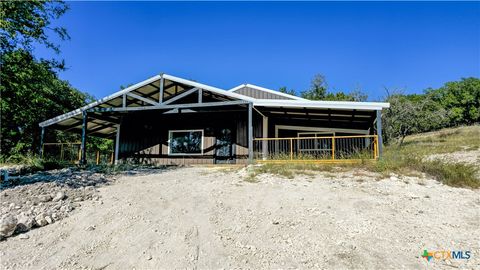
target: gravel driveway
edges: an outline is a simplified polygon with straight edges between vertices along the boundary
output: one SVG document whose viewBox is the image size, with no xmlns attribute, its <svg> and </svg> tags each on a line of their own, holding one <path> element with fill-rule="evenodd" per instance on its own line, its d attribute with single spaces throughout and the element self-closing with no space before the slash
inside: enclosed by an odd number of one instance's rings
<svg viewBox="0 0 480 270">
<path fill-rule="evenodd" d="M 345 268 L 412 269 L 437 268 L 449 269 L 453 267 L 474 268 L 480 266 L 480 191 L 448 187 L 430 179 L 396 176 L 379 180 L 377 175 L 363 171 L 318 173 L 310 176 L 299 176 L 292 180 L 270 175 L 259 175 L 257 183 L 245 182 L 245 169 L 228 171 L 216 168 L 193 167 L 162 171 L 145 175 L 123 176 L 110 185 L 98 188 L 100 200 L 85 201 L 66 218 L 52 224 L 29 231 L 29 238 L 14 236 L 0 242 L 1 267 L 9 269 L 48 269 L 57 268 L 84 269 L 207 268 Z M 426 261 L 421 255 L 424 250 L 470 250 L 473 254 L 469 260 Z"/>
</svg>

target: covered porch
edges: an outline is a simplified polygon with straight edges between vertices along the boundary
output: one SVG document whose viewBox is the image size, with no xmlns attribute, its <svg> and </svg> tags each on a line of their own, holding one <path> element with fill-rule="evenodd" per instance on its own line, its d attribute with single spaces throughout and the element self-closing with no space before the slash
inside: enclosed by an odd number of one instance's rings
<svg viewBox="0 0 480 270">
<path fill-rule="evenodd" d="M 255 132 L 262 135 L 254 137 L 253 145 L 254 159 L 261 163 L 296 162 L 329 163 L 356 162 L 366 160 L 377 160 L 382 153 L 381 122 L 381 109 L 372 108 L 353 107 L 352 104 L 344 104 L 351 107 L 334 107 L 342 104 L 337 102 L 333 104 L 327 104 L 332 108 L 307 107 L 293 106 L 266 104 L 262 106 L 255 106 L 255 110 L 261 117 L 261 131 Z"/>
</svg>

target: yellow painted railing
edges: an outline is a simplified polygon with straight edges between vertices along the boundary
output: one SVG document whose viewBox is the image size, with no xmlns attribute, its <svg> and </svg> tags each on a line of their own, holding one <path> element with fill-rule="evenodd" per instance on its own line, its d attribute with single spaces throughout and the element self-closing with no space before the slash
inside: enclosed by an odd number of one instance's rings
<svg viewBox="0 0 480 270">
<path fill-rule="evenodd" d="M 303 137 L 281 138 L 258 138 L 254 139 L 254 158 L 257 162 L 274 163 L 289 162 L 322 163 L 348 163 L 357 162 L 365 160 L 377 160 L 378 156 L 378 135 L 356 135 L 354 136 L 339 136 L 317 137 Z"/>
</svg>

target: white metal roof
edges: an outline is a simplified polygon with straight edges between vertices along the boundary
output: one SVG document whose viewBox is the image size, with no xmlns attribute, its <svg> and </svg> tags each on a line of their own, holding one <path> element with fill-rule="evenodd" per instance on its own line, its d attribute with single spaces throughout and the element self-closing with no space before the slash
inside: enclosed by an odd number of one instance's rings
<svg viewBox="0 0 480 270">
<path fill-rule="evenodd" d="M 256 106 L 273 107 L 296 108 L 321 108 L 332 109 L 365 110 L 381 110 L 384 108 L 390 108 L 390 103 L 372 102 L 360 102 L 338 101 L 315 101 L 307 100 L 303 101 L 295 100 L 283 100 L 261 99 L 257 99 L 252 103 Z"/>
<path fill-rule="evenodd" d="M 236 87 L 229 90 L 225 90 L 189 80 L 166 74 L 160 74 L 147 79 L 87 105 L 80 108 L 48 120 L 41 122 L 39 126 L 44 127 L 66 121 L 72 118 L 78 120 L 83 111 L 99 106 L 106 106 L 105 102 L 121 103 L 122 96 L 129 93 L 133 91 L 138 91 L 162 79 L 202 89 L 220 95 L 243 101 L 250 102 L 255 106 L 291 108 L 319 108 L 336 109 L 359 110 L 379 110 L 389 107 L 389 103 L 371 102 L 356 102 L 334 101 L 313 101 L 280 92 L 250 84 L 244 84 Z M 236 93 L 234 91 L 246 86 L 255 89 L 291 98 L 291 100 L 269 99 L 258 99 Z"/>
<path fill-rule="evenodd" d="M 189 80 L 166 74 L 163 74 L 154 76 L 139 83 L 133 85 L 101 99 L 84 106 L 78 109 L 72 111 L 39 123 L 39 127 L 48 126 L 57 123 L 65 119 L 76 116 L 80 115 L 84 111 L 100 105 L 113 99 L 121 97 L 122 95 L 130 92 L 141 87 L 149 84 L 161 79 L 163 77 L 164 79 L 200 88 L 208 91 L 226 96 L 237 99 L 253 102 L 255 99 L 250 97 L 230 92 L 225 90 Z"/>
<path fill-rule="evenodd" d="M 80 108 L 64 114 L 58 116 L 42 122 L 39 125 L 40 127 L 54 124 L 67 118 L 73 117 L 79 115 L 84 111 L 94 107 L 108 101 L 121 96 L 126 93 L 148 84 L 160 79 L 162 75 L 157 75 L 148 79 L 133 85 L 101 99 L 84 106 Z"/>
<path fill-rule="evenodd" d="M 185 79 L 166 74 L 163 74 L 164 79 L 168 79 L 174 81 L 203 89 L 208 91 L 238 99 L 252 102 L 256 99 L 249 97 L 239 94 L 230 92 L 223 89 L 218 88 L 214 87 L 204 84 Z"/>
<path fill-rule="evenodd" d="M 270 89 L 247 83 L 248 84 L 242 84 L 227 91 L 232 92 L 234 92 L 241 89 L 246 87 L 269 93 L 285 97 L 296 100 L 300 100 L 307 101 L 309 100 L 300 97 L 284 93 Z"/>
</svg>

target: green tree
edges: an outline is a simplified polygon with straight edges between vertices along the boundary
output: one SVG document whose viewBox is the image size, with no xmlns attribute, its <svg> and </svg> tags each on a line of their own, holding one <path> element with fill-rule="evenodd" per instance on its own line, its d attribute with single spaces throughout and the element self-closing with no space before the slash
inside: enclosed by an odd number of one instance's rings
<svg viewBox="0 0 480 270">
<path fill-rule="evenodd" d="M 316 74 L 312 80 L 310 89 L 301 93 L 301 97 L 311 100 L 324 100 L 326 96 L 327 92 L 327 87 L 328 87 L 324 76 L 320 74 Z"/>
<path fill-rule="evenodd" d="M 368 95 L 359 90 L 355 90 L 350 93 L 346 93 L 341 91 L 334 93 L 329 93 L 325 96 L 324 100 L 333 101 L 346 101 L 359 102 L 363 102 L 367 100 L 368 99 Z"/>
<path fill-rule="evenodd" d="M 69 83 L 58 78 L 57 72 L 63 68 L 63 61 L 58 61 L 54 59 L 36 59 L 33 55 L 33 44 L 40 44 L 52 49 L 55 53 L 59 53 L 59 46 L 50 41 L 49 34 L 58 35 L 61 40 L 67 40 L 69 36 L 64 28 L 52 26 L 52 22 L 65 13 L 68 8 L 65 3 L 58 1 L 0 1 L 0 32 L 1 54 L 0 59 L 1 69 L 0 78 L 1 82 L 0 89 L 1 97 L 0 101 L 1 117 L 0 134 L 0 154 L 6 156 L 34 151 L 38 147 L 39 131 L 38 123 L 44 120 L 77 108 L 85 104 L 91 97 L 73 88 Z M 46 141 L 56 141 L 61 138 L 66 139 L 70 136 L 61 132 L 47 133 Z"/>
<path fill-rule="evenodd" d="M 281 87 L 280 87 L 278 91 L 282 93 L 283 93 L 296 96 L 296 93 L 294 89 L 287 89 L 287 87 L 285 86 Z"/>
<path fill-rule="evenodd" d="M 427 89 L 426 94 L 430 96 L 435 101 L 440 104 L 445 110 L 449 111 L 449 125 L 453 126 L 461 124 L 471 124 L 480 122 L 480 79 L 471 77 L 469 78 L 462 78 L 460 81 L 448 82 L 445 85 L 438 89 Z"/>
<path fill-rule="evenodd" d="M 1 133 L 2 135 L 1 146 L 2 153 L 12 154 L 19 153 L 24 153 L 34 149 L 38 145 L 39 131 L 38 123 L 44 120 L 77 108 L 85 104 L 88 96 L 71 87 L 69 83 L 65 81 L 59 80 L 50 63 L 42 60 L 38 61 L 29 53 L 23 50 L 17 50 L 3 55 L 2 58 L 2 71 L 0 77 L 2 82 L 0 89 L 2 96 L 0 103 L 1 109 Z M 46 139 L 57 140 L 51 137 Z"/>
<path fill-rule="evenodd" d="M 335 93 L 328 91 L 328 85 L 324 76 L 320 74 L 316 74 L 311 81 L 311 85 L 310 89 L 305 91 L 301 92 L 301 97 L 311 100 L 316 100 L 339 101 L 353 101 L 362 102 L 367 100 L 368 96 L 359 89 L 357 89 L 349 93 L 341 91 L 336 91 Z M 286 91 L 286 87 L 282 87 L 284 89 L 280 88 L 280 91 Z"/>
<path fill-rule="evenodd" d="M 0 44 L 3 53 L 18 49 L 22 49 L 29 52 L 33 49 L 32 44 L 35 43 L 44 45 L 48 48 L 53 49 L 56 53 L 60 53 L 59 45 L 50 41 L 49 34 L 53 33 L 59 36 L 62 41 L 70 38 L 65 28 L 58 26 L 52 26 L 52 21 L 58 19 L 68 10 L 68 6 L 63 1 L 51 1 L 31 0 L 29 1 L 0 1 Z"/>
<path fill-rule="evenodd" d="M 405 95 L 397 93 L 388 96 L 386 102 L 390 102 L 390 108 L 384 110 L 382 116 L 385 143 L 390 143 L 395 141 L 399 141 L 399 146 L 401 146 L 406 136 L 414 133 L 425 132 L 438 129 L 444 127 L 448 115 L 447 111 L 443 108 L 434 100 L 428 96 L 424 95 Z"/>
</svg>

